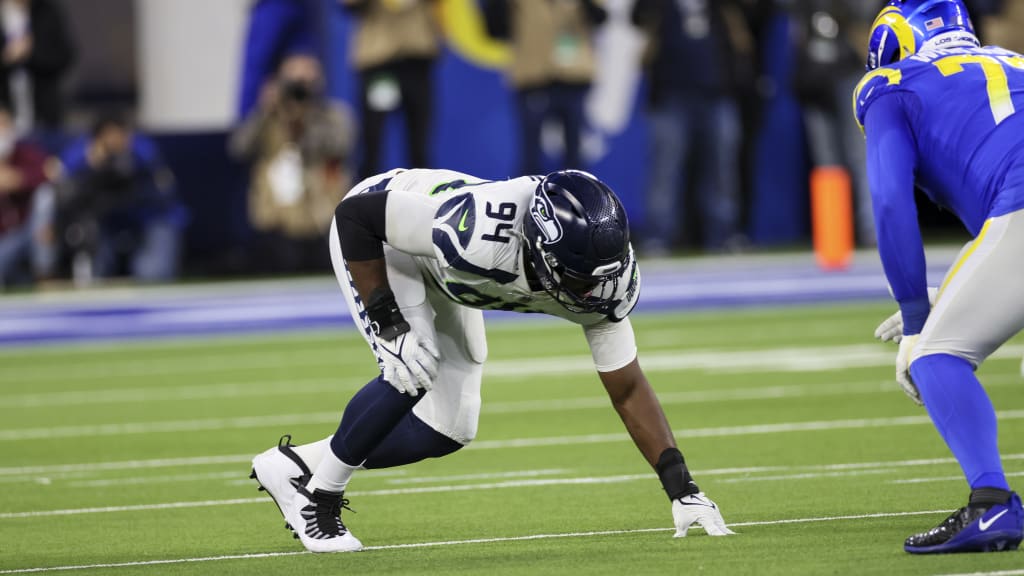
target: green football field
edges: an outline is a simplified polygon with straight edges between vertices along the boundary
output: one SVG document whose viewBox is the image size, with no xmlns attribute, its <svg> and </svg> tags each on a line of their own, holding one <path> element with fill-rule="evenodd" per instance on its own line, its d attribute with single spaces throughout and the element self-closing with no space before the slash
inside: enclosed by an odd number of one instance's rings
<svg viewBox="0 0 1024 576">
<path fill-rule="evenodd" d="M 967 485 L 925 414 L 900 393 L 892 378 L 895 347 L 872 340 L 873 327 L 892 309 L 883 303 L 635 316 L 641 363 L 662 400 L 694 476 L 739 536 L 713 539 L 695 528 L 685 539 L 672 539 L 670 506 L 655 476 L 629 441 L 594 372 L 579 328 L 542 319 L 491 323 L 478 440 L 452 456 L 403 468 L 358 473 L 347 492 L 356 513 L 346 512 L 345 521 L 368 548 L 356 554 L 311 555 L 292 539 L 274 505 L 248 477 L 250 458 L 289 432 L 299 444 L 332 433 L 347 399 L 373 374 L 367 347 L 354 330 L 3 350 L 0 358 L 0 574 L 66 570 L 73 574 L 616 574 L 1024 574 L 1024 552 L 915 558 L 901 551 L 905 536 L 932 526 L 967 499 Z M 1012 483 L 1024 476 L 1024 393 L 1020 369 L 1024 347 L 1019 339 L 1000 350 L 980 372 L 999 413 L 1001 445 Z"/>
</svg>

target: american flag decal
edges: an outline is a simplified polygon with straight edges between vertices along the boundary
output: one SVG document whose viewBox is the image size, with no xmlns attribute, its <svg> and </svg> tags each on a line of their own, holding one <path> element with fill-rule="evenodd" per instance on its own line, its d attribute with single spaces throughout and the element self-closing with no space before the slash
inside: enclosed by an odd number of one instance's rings
<svg viewBox="0 0 1024 576">
<path fill-rule="evenodd" d="M 925 22 L 925 27 L 927 31 L 931 31 L 941 27 L 945 24 L 941 16 L 936 18 L 932 19 Z"/>
</svg>

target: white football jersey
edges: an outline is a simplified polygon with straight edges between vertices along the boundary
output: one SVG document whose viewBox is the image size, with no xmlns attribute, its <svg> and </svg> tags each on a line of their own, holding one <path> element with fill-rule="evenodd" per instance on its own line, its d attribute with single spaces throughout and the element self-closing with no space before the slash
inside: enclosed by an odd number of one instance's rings
<svg viewBox="0 0 1024 576">
<path fill-rule="evenodd" d="M 426 195 L 436 202 L 433 216 L 432 235 L 434 257 L 416 256 L 415 260 L 429 281 L 454 301 L 473 308 L 551 314 L 584 326 L 596 325 L 607 318 L 603 314 L 570 312 L 541 288 L 531 289 L 525 272 L 523 222 L 529 213 L 540 176 L 530 176 L 501 181 L 486 181 L 469 175 L 447 170 L 420 170 L 395 171 L 386 188 L 391 191 L 400 190 Z M 627 316 L 638 300 L 640 277 L 631 248 L 630 258 L 611 298 L 619 301 L 609 319 L 619 321 Z M 388 222 L 388 228 L 401 227 L 401 223 Z M 388 211 L 403 219 L 403 212 Z"/>
</svg>

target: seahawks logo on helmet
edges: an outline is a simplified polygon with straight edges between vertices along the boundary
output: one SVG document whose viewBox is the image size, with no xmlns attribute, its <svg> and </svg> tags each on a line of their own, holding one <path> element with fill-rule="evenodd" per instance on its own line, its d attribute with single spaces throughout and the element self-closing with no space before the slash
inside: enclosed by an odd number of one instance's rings
<svg viewBox="0 0 1024 576">
<path fill-rule="evenodd" d="M 544 244 L 553 244 L 558 242 L 563 237 L 563 232 L 561 224 L 554 214 L 554 209 L 549 198 L 544 194 L 535 194 L 533 203 L 530 210 L 531 216 L 544 238 Z"/>
</svg>

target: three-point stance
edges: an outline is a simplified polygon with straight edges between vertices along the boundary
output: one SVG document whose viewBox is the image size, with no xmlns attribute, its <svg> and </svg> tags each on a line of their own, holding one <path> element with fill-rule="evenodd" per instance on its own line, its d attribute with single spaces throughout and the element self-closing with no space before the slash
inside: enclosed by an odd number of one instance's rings
<svg viewBox="0 0 1024 576">
<path fill-rule="evenodd" d="M 315 552 L 352 551 L 362 546 L 339 519 L 346 487 L 356 469 L 393 467 L 451 453 L 474 440 L 479 415 L 482 368 L 487 354 L 482 308 L 551 314 L 581 325 L 602 383 L 637 447 L 656 471 L 670 499 L 678 537 L 696 521 L 711 535 L 731 534 L 714 503 L 703 494 L 692 479 L 658 401 L 638 363 L 634 334 L 628 316 L 639 298 L 640 278 L 622 205 L 610 189 L 591 174 L 573 170 L 493 182 L 446 170 L 395 170 L 360 182 L 338 206 L 330 238 L 334 269 L 353 316 L 376 357 L 381 372 L 350 400 L 334 436 L 310 445 L 292 447 L 286 440 L 254 458 L 254 477 L 269 492 L 306 548 Z"/>
<path fill-rule="evenodd" d="M 1010 491 L 1001 463 L 995 410 L 973 371 L 994 351 L 1024 327 L 1024 153 L 1024 56 L 996 47 L 980 47 L 962 0 L 891 0 L 877 17 L 870 36 L 867 74 L 854 93 L 854 110 L 867 138 L 867 169 L 874 207 L 879 250 L 888 281 L 899 304 L 903 328 L 896 363 L 896 378 L 910 398 L 926 407 L 932 421 L 962 467 L 971 489 L 968 503 L 930 531 L 908 537 L 904 547 L 911 554 L 1016 549 L 1024 536 L 1024 512 L 1019 495 Z M 922 188 L 933 202 L 954 212 L 974 237 L 948 272 L 931 308 L 926 285 L 925 258 L 914 198 L 915 184 Z M 876 334 L 884 337 L 893 323 L 886 321 Z"/>
</svg>

